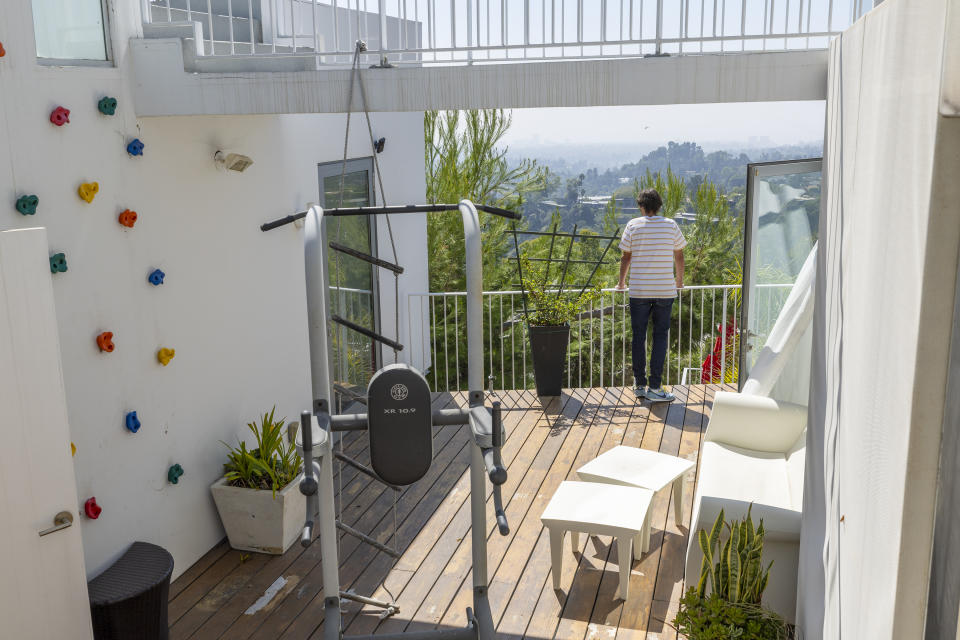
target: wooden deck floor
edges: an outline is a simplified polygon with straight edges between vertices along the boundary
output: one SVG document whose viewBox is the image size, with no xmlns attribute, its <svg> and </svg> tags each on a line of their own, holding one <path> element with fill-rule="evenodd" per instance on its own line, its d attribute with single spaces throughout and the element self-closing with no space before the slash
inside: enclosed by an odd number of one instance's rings
<svg viewBox="0 0 960 640">
<path fill-rule="evenodd" d="M 650 551 L 633 564 L 629 601 L 615 599 L 618 576 L 615 545 L 606 537 L 590 537 L 582 554 L 571 554 L 567 535 L 561 590 L 551 588 L 549 538 L 538 519 L 557 486 L 580 466 L 614 445 L 630 445 L 696 460 L 717 386 L 674 387 L 678 401 L 651 409 L 636 402 L 630 388 L 576 389 L 543 407 L 531 391 L 500 392 L 508 436 L 503 452 L 510 476 L 502 491 L 511 530 L 505 538 L 496 532 L 488 500 L 490 600 L 499 638 L 564 639 L 656 639 L 677 637 L 670 625 L 682 588 L 685 551 L 694 485 L 691 481 L 683 498 L 684 526 L 674 526 L 669 489 L 657 495 L 652 505 L 653 527 Z M 434 433 L 435 460 L 427 476 L 398 495 L 348 468 L 342 471 L 343 521 L 402 551 L 399 561 L 347 535 L 340 539 L 342 589 L 398 601 L 402 613 L 381 621 L 376 610 L 345 603 L 344 625 L 346 634 L 386 633 L 425 628 L 462 626 L 470 599 L 471 575 L 467 427 L 443 427 Z M 304 551 L 297 543 L 283 556 L 245 554 L 229 549 L 224 541 L 171 584 L 169 610 L 171 639 L 302 639 L 322 637 L 323 607 L 319 543 Z M 362 461 L 366 459 L 366 436 L 345 440 L 345 452 Z M 463 394 L 436 394 L 434 407 L 465 405 Z M 394 517 L 400 534 L 394 541 Z"/>
</svg>

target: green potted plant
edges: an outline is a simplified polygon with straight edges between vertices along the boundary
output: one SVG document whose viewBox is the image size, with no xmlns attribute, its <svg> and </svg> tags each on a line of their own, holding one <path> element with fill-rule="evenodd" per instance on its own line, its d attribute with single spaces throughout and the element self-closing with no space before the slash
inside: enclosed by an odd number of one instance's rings
<svg viewBox="0 0 960 640">
<path fill-rule="evenodd" d="M 231 546 L 236 549 L 282 555 L 299 536 L 305 511 L 305 498 L 299 491 L 299 476 L 303 462 L 294 444 L 285 442 L 284 419 L 275 420 L 275 407 L 268 413 L 263 413 L 259 423 L 247 423 L 256 443 L 254 448 L 248 449 L 245 441 L 239 441 L 237 446 L 228 446 L 228 461 L 223 465 L 224 475 L 211 486 L 211 491 Z"/>
<path fill-rule="evenodd" d="M 591 307 L 600 297 L 600 290 L 595 286 L 578 291 L 549 290 L 546 276 L 541 270 L 534 267 L 528 258 L 521 256 L 520 261 L 524 276 L 527 309 L 526 318 L 533 362 L 535 385 L 539 397 L 559 396 L 563 385 L 570 331 L 570 322 L 579 319 L 582 309 Z"/>
<path fill-rule="evenodd" d="M 680 601 L 678 612 L 672 623 L 679 633 L 691 640 L 726 640 L 733 637 L 742 640 L 793 640 L 794 629 L 775 613 L 761 606 L 762 595 L 767 583 L 773 562 L 763 568 L 762 554 L 765 531 L 762 520 L 755 528 L 751 515 L 752 505 L 744 520 L 725 522 L 722 509 L 709 533 L 704 530 L 698 531 L 698 543 L 704 555 L 697 587 L 690 587 Z M 726 540 L 721 538 L 726 528 Z"/>
</svg>

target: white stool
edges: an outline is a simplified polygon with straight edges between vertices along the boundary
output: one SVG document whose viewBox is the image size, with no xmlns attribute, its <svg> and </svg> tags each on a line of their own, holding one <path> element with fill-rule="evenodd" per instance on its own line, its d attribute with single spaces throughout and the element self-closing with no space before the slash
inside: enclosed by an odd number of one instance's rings
<svg viewBox="0 0 960 640">
<path fill-rule="evenodd" d="M 682 458 L 647 450 L 626 446 L 616 446 L 576 470 L 578 478 L 584 481 L 645 488 L 657 492 L 672 484 L 675 522 L 679 526 L 682 521 L 682 499 L 686 478 L 686 473 L 696 465 L 692 462 Z"/>
<path fill-rule="evenodd" d="M 553 587 L 559 590 L 562 565 L 562 548 L 565 531 L 570 531 L 573 551 L 577 551 L 579 544 L 579 533 L 611 536 L 617 539 L 619 567 L 619 598 L 627 600 L 630 574 L 634 553 L 637 558 L 649 548 L 649 510 L 653 490 L 598 483 L 564 481 L 558 488 L 541 516 L 541 522 L 549 529 L 552 561 Z"/>
</svg>

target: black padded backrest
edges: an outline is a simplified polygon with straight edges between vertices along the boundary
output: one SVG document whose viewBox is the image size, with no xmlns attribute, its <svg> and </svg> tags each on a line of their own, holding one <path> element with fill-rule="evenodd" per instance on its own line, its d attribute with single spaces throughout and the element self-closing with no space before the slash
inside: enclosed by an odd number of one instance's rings
<svg viewBox="0 0 960 640">
<path fill-rule="evenodd" d="M 408 485 L 422 478 L 429 469 L 433 458 L 431 395 L 426 379 L 416 369 L 404 364 L 393 364 L 380 369 L 370 380 L 367 393 L 368 413 L 368 433 L 370 445 L 371 466 L 384 481 L 397 485 Z"/>
</svg>

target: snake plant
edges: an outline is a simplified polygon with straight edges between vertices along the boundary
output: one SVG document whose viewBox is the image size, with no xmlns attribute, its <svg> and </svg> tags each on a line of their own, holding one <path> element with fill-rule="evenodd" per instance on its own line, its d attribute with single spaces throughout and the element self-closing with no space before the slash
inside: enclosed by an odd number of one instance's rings
<svg viewBox="0 0 960 640">
<path fill-rule="evenodd" d="M 762 520 L 755 528 L 751 515 L 752 504 L 745 518 L 728 524 L 724 519 L 724 511 L 721 510 L 709 533 L 703 529 L 698 532 L 698 540 L 703 556 L 700 577 L 697 587 L 697 593 L 702 599 L 706 594 L 707 582 L 709 578 L 712 591 L 729 603 L 759 604 L 768 580 L 772 561 L 764 568 L 762 560 L 762 554 L 765 531 Z M 721 543 L 721 535 L 725 527 L 728 532 L 726 540 Z"/>
</svg>

